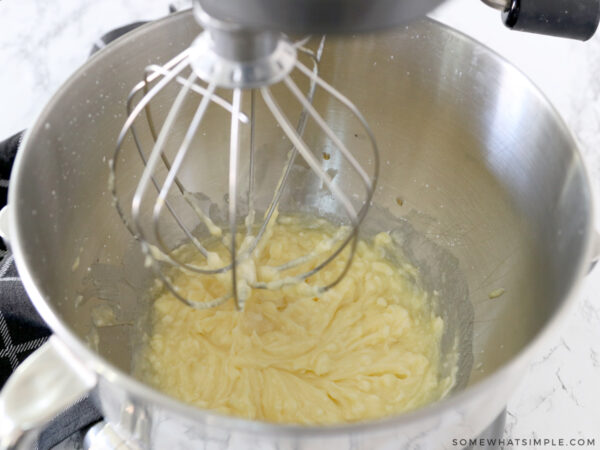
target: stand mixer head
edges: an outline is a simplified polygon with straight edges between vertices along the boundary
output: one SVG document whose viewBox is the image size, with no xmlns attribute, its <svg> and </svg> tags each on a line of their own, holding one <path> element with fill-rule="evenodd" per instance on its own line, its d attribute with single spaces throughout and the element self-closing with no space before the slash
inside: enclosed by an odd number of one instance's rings
<svg viewBox="0 0 600 450">
<path fill-rule="evenodd" d="M 424 16 L 446 0 L 295 0 L 291 1 L 271 0 L 194 0 L 207 14 L 218 19 L 231 21 L 248 27 L 274 30 L 289 33 L 353 33 L 377 30 L 407 23 Z"/>
</svg>

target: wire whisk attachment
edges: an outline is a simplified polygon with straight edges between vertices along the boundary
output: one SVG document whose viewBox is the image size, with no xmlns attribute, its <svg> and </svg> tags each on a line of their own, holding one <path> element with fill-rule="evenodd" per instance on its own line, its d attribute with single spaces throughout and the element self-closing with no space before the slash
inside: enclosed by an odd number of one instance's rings
<svg viewBox="0 0 600 450">
<path fill-rule="evenodd" d="M 339 283 L 349 269 L 356 249 L 359 229 L 371 203 L 378 175 L 378 151 L 374 136 L 361 113 L 351 101 L 318 76 L 325 40 L 324 36 L 315 51 L 307 49 L 308 38 L 294 43 L 278 32 L 254 30 L 215 20 L 197 8 L 196 16 L 205 29 L 190 47 L 163 65 L 150 65 L 127 99 L 127 118 L 119 135 L 110 167 L 111 192 L 119 215 L 129 230 L 140 242 L 147 259 L 167 288 L 180 300 L 192 307 L 200 309 L 216 307 L 233 298 L 238 309 L 242 309 L 253 289 L 276 289 L 303 282 L 339 257 L 348 248 L 343 270 L 325 285 L 313 287 L 315 293 L 322 293 Z M 271 227 L 276 223 L 283 198 L 289 194 L 291 174 L 300 166 L 327 191 L 328 210 L 337 211 L 343 225 L 331 237 L 303 256 L 274 267 L 256 267 L 255 257 L 269 237 Z M 351 151 L 347 134 L 336 132 L 314 103 L 317 91 L 322 104 L 334 102 L 355 118 L 367 139 L 360 149 Z M 214 276 L 231 284 L 224 294 L 201 300 L 190 298 L 175 285 L 172 271 L 201 276 Z M 350 173 L 357 186 L 362 186 L 362 194 L 348 195 L 325 164 L 321 145 L 326 145 L 338 171 Z M 265 196 L 258 186 L 264 177 L 257 177 L 257 165 L 280 174 L 269 201 L 258 204 Z M 210 195 L 198 188 L 199 177 L 214 197 L 219 188 L 227 192 L 223 214 L 211 213 Z M 281 143 L 263 143 L 259 152 L 257 142 L 263 129 L 286 139 L 290 146 L 281 153 Z M 131 172 L 127 163 L 135 152 L 139 158 L 141 173 Z M 184 244 L 202 258 L 186 258 L 178 249 Z M 322 135 L 321 144 L 310 144 L 307 138 L 307 124 L 311 135 Z M 355 155 L 358 150 L 362 161 L 371 161 L 373 174 L 369 174 Z M 227 248 L 227 260 L 216 256 L 215 245 Z M 262 271 L 277 275 L 266 281 L 259 278 Z M 284 160 L 277 170 L 271 167 L 273 160 Z M 200 167 L 204 178 L 189 167 Z M 216 136 L 207 144 L 206 134 Z M 246 189 L 246 195 L 240 193 L 242 184 Z M 290 114 L 287 107 L 290 103 L 294 112 Z"/>
</svg>

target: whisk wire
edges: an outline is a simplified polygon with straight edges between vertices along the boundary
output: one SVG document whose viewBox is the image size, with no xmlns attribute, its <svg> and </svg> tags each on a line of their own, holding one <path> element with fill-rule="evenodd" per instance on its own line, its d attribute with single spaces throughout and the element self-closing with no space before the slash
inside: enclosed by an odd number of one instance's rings
<svg viewBox="0 0 600 450">
<path fill-rule="evenodd" d="M 131 207 L 133 221 L 136 233 L 143 239 L 145 239 L 144 230 L 141 221 L 141 204 L 148 189 L 148 185 L 151 181 L 156 170 L 158 162 L 164 150 L 170 131 L 173 127 L 183 105 L 190 87 L 187 83 L 182 88 L 177 95 L 173 104 L 168 113 L 164 124 L 159 133 L 141 176 L 132 200 Z M 193 80 L 196 76 L 193 72 L 189 78 Z M 145 101 L 147 97 L 144 97 L 140 103 L 146 105 Z M 136 109 L 140 106 L 137 104 Z"/>
<path fill-rule="evenodd" d="M 129 110 L 132 97 L 131 93 L 128 100 L 128 116 L 120 132 L 113 157 L 109 162 L 110 176 L 109 183 L 114 202 L 114 205 L 121 219 L 132 235 L 139 240 L 139 236 L 125 215 L 122 209 L 117 189 L 116 178 L 122 147 L 126 136 L 131 131 L 136 146 L 145 166 L 146 164 L 146 159 L 134 128 L 134 123 L 138 116 L 145 106 L 149 104 L 153 97 L 159 93 L 163 88 L 169 84 L 172 79 L 185 69 L 188 64 L 186 58 L 179 56 L 173 59 L 177 61 L 171 72 L 157 83 L 131 111 Z M 141 82 L 136 88 L 142 89 Z M 156 185 L 157 190 L 159 185 Z"/>
<path fill-rule="evenodd" d="M 353 226 L 349 238 L 355 241 L 357 236 L 357 229 L 359 217 L 350 201 L 343 193 L 340 188 L 336 185 L 322 168 L 302 138 L 298 135 L 282 112 L 276 101 L 272 96 L 269 88 L 265 87 L 261 89 L 261 93 L 274 118 L 280 125 L 286 135 L 293 143 L 298 151 L 310 167 L 326 185 L 332 194 L 342 205 L 345 209 Z M 335 259 L 344 248 L 344 244 L 323 262 L 313 269 L 303 274 L 296 277 L 288 277 L 283 283 L 284 285 L 298 282 L 298 280 L 304 280 L 313 275 Z M 327 290 L 336 285 L 347 272 L 351 263 L 355 248 L 355 242 L 351 245 L 351 254 L 344 269 L 341 276 L 328 285 L 319 289 L 322 291 Z M 289 262 L 282 267 L 285 271 L 290 268 L 306 262 L 306 258 L 299 258 L 294 262 Z M 269 283 L 256 284 L 256 288 L 269 288 Z"/>
<path fill-rule="evenodd" d="M 243 305 L 239 303 L 241 299 L 239 295 L 237 275 L 238 264 L 236 264 L 237 258 L 236 240 L 237 228 L 237 182 L 239 155 L 239 125 L 238 118 L 241 107 L 241 89 L 234 89 L 232 102 L 233 108 L 231 124 L 230 141 L 229 178 L 229 210 L 230 244 L 232 287 L 232 294 L 235 301 L 235 305 L 237 309 L 242 309 Z"/>
<path fill-rule="evenodd" d="M 169 169 L 162 188 L 154 205 L 153 216 L 153 226 L 155 238 L 159 248 L 164 253 L 187 269 L 196 271 L 197 267 L 192 266 L 176 259 L 165 243 L 160 232 L 160 216 L 168 194 L 187 155 L 194 137 L 211 101 L 212 94 L 217 86 L 213 83 L 208 86 L 206 95 L 202 99 L 194 115 L 182 142 L 177 152 L 172 165 Z M 205 269 L 200 273 L 208 273 Z"/>
<path fill-rule="evenodd" d="M 253 230 L 255 215 L 254 195 L 255 175 L 255 100 L 255 90 L 251 88 L 250 97 L 250 116 L 251 120 L 250 125 L 249 158 L 249 176 L 247 200 L 248 208 L 248 214 L 246 218 L 246 236 L 250 236 Z"/>
<path fill-rule="evenodd" d="M 285 77 L 284 82 L 293 94 L 300 102 L 305 109 L 330 139 L 334 145 L 350 163 L 354 170 L 359 174 L 368 191 L 371 186 L 371 180 L 369 176 L 345 145 L 333 131 L 322 117 L 316 110 L 313 105 L 309 103 L 295 83 L 291 79 L 290 77 Z"/>
<path fill-rule="evenodd" d="M 325 184 L 331 192 L 342 205 L 348 214 L 353 224 L 356 222 L 357 214 L 354 207 L 348 198 L 323 169 L 300 135 L 297 132 L 283 113 L 280 107 L 272 95 L 269 87 L 262 87 L 261 93 L 264 100 L 276 121 L 293 144 L 308 165 L 319 177 Z"/>
</svg>

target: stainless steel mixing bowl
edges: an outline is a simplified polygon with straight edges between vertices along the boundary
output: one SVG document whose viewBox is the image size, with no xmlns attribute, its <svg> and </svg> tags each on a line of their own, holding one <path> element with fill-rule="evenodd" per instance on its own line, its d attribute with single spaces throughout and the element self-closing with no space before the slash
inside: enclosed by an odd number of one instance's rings
<svg viewBox="0 0 600 450">
<path fill-rule="evenodd" d="M 591 261 L 594 236 L 590 184 L 575 142 L 554 109 L 526 77 L 493 52 L 461 34 L 428 19 L 391 33 L 328 40 L 321 67 L 321 76 L 351 98 L 366 117 L 378 139 L 382 155 L 381 176 L 369 227 L 390 228 L 406 256 L 420 268 L 427 289 L 440 291 L 439 310 L 446 320 L 445 350 L 456 343 L 460 356 L 457 389 L 447 399 L 411 413 L 374 422 L 328 427 L 282 426 L 226 417 L 184 405 L 140 383 L 128 375 L 137 350 L 138 320 L 148 309 L 148 301 L 139 294 L 151 278 L 144 269 L 137 247 L 114 211 L 107 186 L 108 164 L 124 115 L 124 100 L 147 64 L 165 61 L 189 44 L 200 30 L 188 12 L 143 27 L 102 50 L 74 75 L 52 99 L 26 137 L 15 166 L 10 189 L 10 242 L 23 282 L 37 308 L 56 334 L 10 381 L 0 398 L 0 426 L 7 443 L 14 442 L 79 396 L 91 390 L 113 431 L 133 444 L 151 448 L 196 448 L 209 441 L 217 448 L 317 448 L 452 448 L 451 439 L 476 436 L 498 415 L 524 371 L 534 349 L 557 330 Z M 203 161 L 189 160 L 190 180 L 201 179 L 209 195 L 221 203 L 226 179 L 209 174 Z M 358 151 L 364 138 L 334 104 L 323 104 L 317 95 L 315 102 L 335 129 L 352 134 Z M 115 307 L 118 325 L 94 330 L 93 310 L 103 305 Z M 327 202 L 307 183 L 291 197 L 327 211 Z M 287 149 L 275 130 L 263 143 L 275 159 Z M 122 161 L 132 177 L 122 180 L 124 193 L 133 190 L 137 159 Z M 340 172 L 335 181 L 351 192 L 352 180 Z M 214 151 L 209 157 L 215 165 L 226 159 L 225 152 Z M 216 148 L 228 139 L 226 131 L 209 143 Z M 264 186 L 277 180 L 279 171 L 269 171 Z M 506 293 L 496 299 L 488 294 L 500 288 Z"/>
</svg>

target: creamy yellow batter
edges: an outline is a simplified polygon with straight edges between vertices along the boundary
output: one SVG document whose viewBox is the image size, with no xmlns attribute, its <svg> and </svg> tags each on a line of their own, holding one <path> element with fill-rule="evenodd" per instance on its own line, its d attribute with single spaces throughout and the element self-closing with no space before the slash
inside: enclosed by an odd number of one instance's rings
<svg viewBox="0 0 600 450">
<path fill-rule="evenodd" d="M 360 241 L 352 266 L 346 277 L 334 288 L 318 296 L 311 294 L 310 286 L 319 286 L 339 273 L 346 259 L 339 258 L 303 284 L 274 291 L 253 289 L 242 312 L 235 311 L 232 300 L 217 309 L 195 310 L 185 305 L 168 292 L 162 293 L 154 303 L 152 314 L 152 330 L 138 366 L 138 375 L 149 384 L 185 402 L 232 415 L 278 423 L 331 424 L 377 418 L 413 409 L 442 397 L 454 383 L 451 377 L 439 379 L 440 341 L 444 325 L 442 319 L 434 315 L 431 308 L 432 299 L 414 281 L 418 276 L 417 270 L 408 264 L 393 265 L 385 257 L 385 249 L 391 242 L 389 235 L 381 232 L 371 243 Z M 288 220 L 274 226 L 255 263 L 257 268 L 280 264 L 311 251 L 332 234 L 324 227 L 310 229 Z M 182 293 L 197 300 L 217 298 L 230 290 L 228 277 L 198 277 L 180 273 L 172 279 Z M 259 280 L 270 275 L 257 270 Z"/>
</svg>

